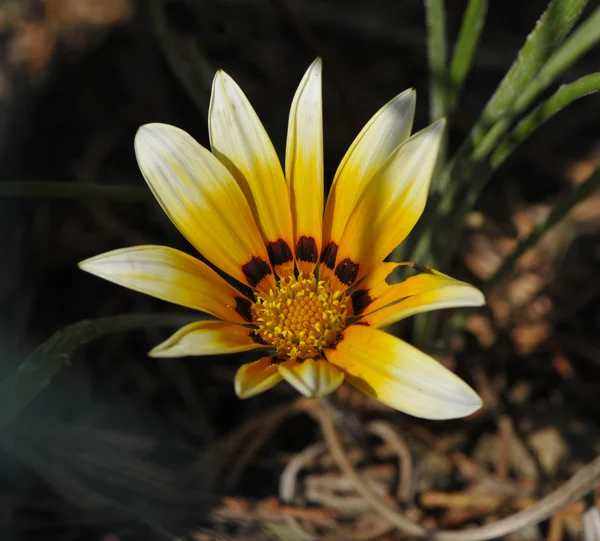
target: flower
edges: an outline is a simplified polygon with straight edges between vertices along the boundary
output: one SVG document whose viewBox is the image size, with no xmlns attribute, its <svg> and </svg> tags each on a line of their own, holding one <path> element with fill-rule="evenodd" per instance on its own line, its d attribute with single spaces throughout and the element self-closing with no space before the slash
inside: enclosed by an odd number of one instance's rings
<svg viewBox="0 0 600 541">
<path fill-rule="evenodd" d="M 177 250 L 161 246 L 140 246 L 112 251 L 79 263 L 83 270 L 129 288 L 216 316 L 217 320 L 204 320 L 187 325 L 150 352 L 150 356 L 171 357 L 265 350 L 265 356 L 238 369 L 234 388 L 241 399 L 254 396 L 285 380 L 307 397 L 322 397 L 334 391 L 344 380 L 387 405 L 418 417 L 440 419 L 463 417 L 480 408 L 482 400 L 467 384 L 428 355 L 380 329 L 414 314 L 439 308 L 482 305 L 485 298 L 476 288 L 430 269 L 411 263 L 383 262 L 390 252 L 406 238 L 423 211 L 444 127 L 443 119 L 410 137 L 416 101 L 414 90 L 404 91 L 380 109 L 357 136 L 338 168 L 324 209 L 321 61 L 317 59 L 307 70 L 294 97 L 290 111 L 284 172 L 269 138 L 250 103 L 232 78 L 220 70 L 214 78 L 209 114 L 210 152 L 181 129 L 165 124 L 142 125 L 135 138 L 135 151 L 142 174 L 165 212 L 181 232 L 212 266 Z M 392 278 L 398 270 L 408 270 L 415 274 L 395 284 Z"/>
</svg>

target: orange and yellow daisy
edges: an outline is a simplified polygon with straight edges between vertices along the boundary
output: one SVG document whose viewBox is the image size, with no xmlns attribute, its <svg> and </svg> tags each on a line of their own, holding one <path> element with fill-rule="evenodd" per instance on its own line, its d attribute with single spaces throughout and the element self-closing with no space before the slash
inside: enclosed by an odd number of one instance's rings
<svg viewBox="0 0 600 541">
<path fill-rule="evenodd" d="M 476 288 L 430 269 L 410 263 L 383 262 L 405 238 L 422 215 L 444 127 L 443 119 L 411 136 L 416 97 L 413 90 L 404 91 L 379 110 L 357 136 L 339 165 L 324 206 L 321 62 L 318 58 L 305 73 L 291 105 L 284 170 L 254 109 L 233 79 L 220 70 L 214 78 L 209 114 L 210 152 L 180 128 L 162 124 L 142 125 L 135 138 L 135 151 L 142 174 L 164 211 L 192 245 L 211 265 L 170 247 L 149 245 L 115 250 L 79 263 L 82 269 L 123 286 L 215 316 L 216 320 L 204 320 L 185 326 L 149 353 L 155 357 L 221 354 L 261 349 L 265 356 L 240 367 L 235 376 L 235 391 L 240 398 L 252 397 L 285 380 L 307 397 L 322 397 L 336 390 L 344 380 L 368 395 L 411 415 L 432 419 L 459 418 L 480 409 L 481 399 L 470 386 L 429 356 L 400 339 L 380 329 L 409 316 L 439 308 L 482 305 L 485 298 Z M 410 270 L 413 275 L 397 283 L 391 278 L 400 266 Z"/>
</svg>

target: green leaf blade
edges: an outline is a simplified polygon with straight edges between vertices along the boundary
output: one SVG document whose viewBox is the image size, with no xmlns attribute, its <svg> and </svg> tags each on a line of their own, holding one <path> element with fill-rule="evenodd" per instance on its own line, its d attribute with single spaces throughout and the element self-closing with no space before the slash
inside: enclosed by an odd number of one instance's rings
<svg viewBox="0 0 600 541">
<path fill-rule="evenodd" d="M 430 121 L 433 122 L 441 118 L 446 114 L 447 106 L 447 99 L 446 95 L 447 83 L 447 69 L 446 20 L 444 0 L 426 0 L 425 4 L 426 8 L 427 46 L 429 65 L 430 78 L 429 82 L 430 100 Z"/>
<path fill-rule="evenodd" d="M 13 373 L 0 382 L 0 429 L 11 422 L 50 382 L 71 359 L 78 349 L 90 342 L 105 335 L 122 331 L 158 327 L 178 327 L 199 319 L 201 315 L 193 317 L 185 314 L 129 314 L 92 320 L 85 320 L 66 327 L 58 331 L 34 350 L 19 366 Z"/>
<path fill-rule="evenodd" d="M 458 38 L 455 46 L 449 71 L 448 111 L 452 111 L 455 107 L 464 83 L 472 65 L 475 52 L 484 24 L 488 6 L 487 0 L 469 0 L 461 25 Z"/>
</svg>

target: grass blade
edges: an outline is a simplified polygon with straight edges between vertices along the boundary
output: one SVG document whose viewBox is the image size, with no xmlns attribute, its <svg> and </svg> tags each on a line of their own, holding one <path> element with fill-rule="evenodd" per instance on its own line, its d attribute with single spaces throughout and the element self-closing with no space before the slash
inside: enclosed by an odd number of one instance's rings
<svg viewBox="0 0 600 541">
<path fill-rule="evenodd" d="M 515 103 L 514 109 L 518 112 L 525 110 L 549 85 L 567 69 L 573 65 L 578 59 L 600 41 L 600 8 L 597 8 L 567 39 L 548 61 L 539 72 L 537 76 L 519 97 Z"/>
<path fill-rule="evenodd" d="M 462 197 L 452 212 L 451 221 L 447 221 L 442 227 L 448 233 L 444 240 L 443 248 L 445 256 L 441 258 L 441 264 L 442 269 L 447 264 L 454 251 L 465 216 L 474 206 L 482 190 L 497 167 L 525 140 L 541 125 L 573 102 L 590 94 L 600 91 L 600 73 L 595 73 L 581 78 L 574 82 L 561 87 L 547 100 L 541 104 L 522 120 L 496 149 L 489 160 L 477 162 L 474 166 L 474 174 L 468 192 Z"/>
<path fill-rule="evenodd" d="M 586 5 L 587 0 L 553 0 L 528 37 L 516 60 L 499 85 L 486 106 L 480 118 L 473 129 L 471 138 L 475 147 L 487 129 L 513 108 L 515 102 L 558 48 L 576 23 Z"/>
<path fill-rule="evenodd" d="M 446 21 L 444 0 L 426 0 L 427 46 L 430 75 L 430 82 L 429 86 L 430 96 L 430 121 L 433 122 L 444 116 L 446 112 L 447 99 L 446 97 L 447 79 L 446 62 L 447 58 L 446 37 Z"/>
<path fill-rule="evenodd" d="M 68 326 L 57 332 L 35 349 L 19 366 L 15 372 L 0 382 L 0 429 L 12 421 L 50 382 L 52 378 L 69 362 L 77 350 L 89 342 L 105 335 L 126 330 L 142 329 L 152 327 L 179 327 L 198 319 L 199 316 L 180 314 L 130 314 L 91 320 L 85 320 Z"/>
<path fill-rule="evenodd" d="M 518 112 L 515 108 L 515 104 L 558 49 L 579 18 L 588 0 L 552 0 L 533 30 L 526 40 L 515 61 L 488 102 L 469 135 L 459 149 L 454 158 L 448 165 L 436 187 L 443 195 L 440 205 L 440 213 L 447 214 L 460 193 L 462 187 L 469 184 L 473 177 L 474 163 L 492 149 L 508 128 Z M 577 57 L 573 53 L 587 40 L 579 39 L 579 47 L 570 46 L 572 57 Z M 590 30 L 585 35 L 589 41 Z M 569 55 L 564 55 L 563 62 L 567 59 Z"/>
<path fill-rule="evenodd" d="M 451 112 L 456 106 L 462 87 L 471 67 L 476 47 L 482 30 L 484 25 L 488 4 L 487 0 L 469 0 L 462 22 L 461 27 L 455 48 L 453 54 L 449 72 L 448 109 Z"/>
<path fill-rule="evenodd" d="M 557 90 L 549 99 L 542 103 L 518 123 L 512 131 L 498 146 L 492 155 L 490 162 L 492 170 L 497 168 L 515 149 L 522 142 L 526 139 L 542 124 L 576 100 L 596 92 L 600 91 L 600 72 L 585 76 L 572 83 L 564 85 Z"/>
<path fill-rule="evenodd" d="M 600 166 L 586 181 L 573 187 L 561 196 L 545 220 L 535 226 L 530 234 L 519 242 L 515 248 L 506 258 L 494 274 L 480 288 L 483 293 L 487 295 L 495 289 L 513 270 L 516 263 L 525 252 L 534 247 L 549 230 L 567 216 L 576 205 L 584 200 L 595 191 L 600 189 Z M 443 342 L 448 344 L 453 336 L 463 328 L 472 310 L 467 310 L 454 314 L 446 326 L 443 335 Z"/>
<path fill-rule="evenodd" d="M 529 249 L 536 245 L 545 233 L 546 233 L 569 213 L 575 206 L 586 198 L 595 191 L 600 188 L 600 166 L 587 180 L 580 184 L 574 186 L 563 195 L 559 199 L 546 219 L 539 223 L 527 237 L 521 240 L 517 246 L 513 251 L 504 261 L 500 267 L 490 279 L 485 283 L 481 289 L 486 294 L 493 290 L 505 277 L 511 273 L 517 260 Z"/>
</svg>

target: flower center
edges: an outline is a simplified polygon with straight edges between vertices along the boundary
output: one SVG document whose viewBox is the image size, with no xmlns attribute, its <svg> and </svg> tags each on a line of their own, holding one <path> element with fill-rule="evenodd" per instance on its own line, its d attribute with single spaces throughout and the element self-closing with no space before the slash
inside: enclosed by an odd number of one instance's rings
<svg viewBox="0 0 600 541">
<path fill-rule="evenodd" d="M 275 291 L 271 290 L 264 296 L 258 296 L 253 308 L 256 317 L 257 333 L 267 343 L 275 347 L 279 357 L 306 358 L 319 355 L 322 348 L 332 343 L 336 337 L 346 326 L 347 302 L 345 293 L 341 291 L 332 291 L 330 284 L 317 280 L 313 273 L 305 278 L 302 273 L 297 277 L 280 278 Z"/>
</svg>

